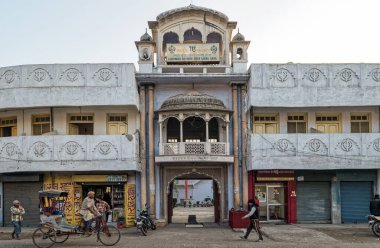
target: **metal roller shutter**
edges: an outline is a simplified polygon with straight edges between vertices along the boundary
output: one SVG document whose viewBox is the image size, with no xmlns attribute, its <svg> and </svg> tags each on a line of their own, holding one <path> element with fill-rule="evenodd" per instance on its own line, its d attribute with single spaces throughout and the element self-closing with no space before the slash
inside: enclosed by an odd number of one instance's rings
<svg viewBox="0 0 380 248">
<path fill-rule="evenodd" d="M 331 199 L 330 182 L 298 182 L 297 187 L 297 223 L 331 223 Z"/>
<path fill-rule="evenodd" d="M 368 221 L 366 216 L 370 214 L 369 211 L 369 203 L 372 198 L 372 182 L 341 182 L 340 191 L 341 189 L 341 207 L 342 211 L 341 214 L 343 223 L 363 223 Z"/>
<path fill-rule="evenodd" d="M 10 208 L 12 205 L 13 200 L 17 199 L 25 209 L 26 213 L 24 217 L 23 226 L 25 227 L 36 226 L 40 223 L 39 212 L 39 198 L 38 191 L 42 190 L 42 182 L 17 182 L 13 183 L 3 183 L 4 195 L 4 226 L 11 226 L 11 219 Z"/>
</svg>

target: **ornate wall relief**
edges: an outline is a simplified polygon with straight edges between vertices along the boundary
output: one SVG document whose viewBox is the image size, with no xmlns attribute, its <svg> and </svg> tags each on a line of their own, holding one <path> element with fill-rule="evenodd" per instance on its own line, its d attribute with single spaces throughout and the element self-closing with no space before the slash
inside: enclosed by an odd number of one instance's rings
<svg viewBox="0 0 380 248">
<path fill-rule="evenodd" d="M 116 74 L 114 72 L 107 68 L 101 68 L 103 69 L 99 69 L 93 76 L 93 78 L 95 78 L 101 81 L 102 82 L 106 82 L 112 80 L 114 78 L 118 79 L 117 78 Z"/>
<path fill-rule="evenodd" d="M 368 78 L 370 78 L 376 82 L 378 82 L 379 84 L 380 80 L 380 68 L 376 68 L 372 70 L 371 70 L 367 77 Z"/>
<path fill-rule="evenodd" d="M 337 79 L 339 77 L 340 80 L 347 83 L 355 79 L 359 79 L 359 77 L 352 69 L 348 68 L 343 68 L 345 69 L 340 70 L 336 75 L 334 79 Z"/>
<path fill-rule="evenodd" d="M 51 83 L 49 82 L 53 79 L 52 77 L 47 70 L 46 70 L 42 68 L 38 68 L 34 70 L 29 74 L 29 75 L 27 79 L 39 83 L 43 82 L 46 83 Z"/>
<path fill-rule="evenodd" d="M 314 155 L 312 154 L 319 155 L 327 155 L 328 153 L 328 149 L 325 143 L 323 142 L 319 139 L 314 138 L 308 141 L 307 142 L 303 149 L 304 153 L 304 155 L 309 155 L 307 154 Z"/>
<path fill-rule="evenodd" d="M 1 75 L 0 80 L 1 81 L 2 81 L 6 84 L 10 85 L 12 84 L 17 80 L 19 80 L 19 75 L 14 71 L 12 70 L 8 70 L 6 71 Z"/>
<path fill-rule="evenodd" d="M 62 160 L 84 160 L 85 158 L 85 150 L 78 142 L 74 141 L 68 141 L 70 142 L 66 142 L 61 148 L 59 152 Z"/>
<path fill-rule="evenodd" d="M 37 141 L 29 148 L 28 153 L 28 159 L 33 160 L 51 160 L 52 154 L 52 150 L 46 143 L 41 141 Z"/>
<path fill-rule="evenodd" d="M 75 68 L 70 68 L 66 70 L 60 75 L 59 81 L 65 81 L 73 83 L 76 82 L 82 81 L 86 78 L 82 75 L 84 74 L 77 69 Z"/>
<path fill-rule="evenodd" d="M 360 147 L 353 139 L 349 138 L 345 138 L 338 142 L 338 143 L 335 149 L 335 151 L 337 155 L 348 156 L 359 156 L 360 154 Z"/>
<path fill-rule="evenodd" d="M 10 142 L 8 143 L 6 143 L 2 148 L 0 152 L 2 158 L 6 158 L 17 159 L 21 154 L 19 147 L 14 143 Z"/>
<path fill-rule="evenodd" d="M 93 156 L 97 159 L 117 159 L 118 157 L 118 152 L 115 146 L 111 143 L 107 141 L 102 141 L 97 144 L 93 150 Z"/>
</svg>

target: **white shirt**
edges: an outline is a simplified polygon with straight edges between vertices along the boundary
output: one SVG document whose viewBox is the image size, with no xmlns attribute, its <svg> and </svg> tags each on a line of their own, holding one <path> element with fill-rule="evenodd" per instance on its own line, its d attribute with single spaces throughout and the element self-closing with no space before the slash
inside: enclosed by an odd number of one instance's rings
<svg viewBox="0 0 380 248">
<path fill-rule="evenodd" d="M 252 206 L 251 210 L 248 214 L 241 218 L 244 219 L 249 218 L 251 216 L 255 213 L 256 209 L 256 207 L 254 206 Z"/>
</svg>

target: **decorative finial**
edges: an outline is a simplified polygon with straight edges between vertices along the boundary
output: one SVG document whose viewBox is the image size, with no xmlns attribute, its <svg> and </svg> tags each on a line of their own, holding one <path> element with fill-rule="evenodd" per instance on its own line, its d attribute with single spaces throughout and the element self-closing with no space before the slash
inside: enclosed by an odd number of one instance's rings
<svg viewBox="0 0 380 248">
<path fill-rule="evenodd" d="M 238 27 L 238 33 L 240 33 L 240 29 Z"/>
<path fill-rule="evenodd" d="M 146 31 L 145 33 L 147 33 L 147 28 L 146 28 L 145 32 Z"/>
</svg>

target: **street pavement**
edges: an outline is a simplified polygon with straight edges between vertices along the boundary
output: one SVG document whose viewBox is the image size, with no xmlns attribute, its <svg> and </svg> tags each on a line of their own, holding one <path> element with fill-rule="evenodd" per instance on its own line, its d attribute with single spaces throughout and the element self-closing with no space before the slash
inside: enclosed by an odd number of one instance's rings
<svg viewBox="0 0 380 248">
<path fill-rule="evenodd" d="M 239 248 L 250 247 L 272 247 L 291 248 L 296 247 L 309 248 L 334 247 L 357 248 L 365 248 L 380 247 L 380 240 L 370 231 L 366 225 L 318 225 L 314 224 L 304 225 L 281 225 L 263 224 L 262 229 L 264 236 L 264 242 L 255 242 L 257 235 L 253 232 L 247 241 L 239 239 L 239 236 L 243 235 L 242 230 L 231 230 L 227 225 L 205 224 L 205 228 L 185 228 L 183 224 L 172 224 L 165 227 L 160 227 L 155 231 L 149 231 L 147 236 L 143 236 L 133 228 L 123 229 L 121 241 L 115 247 L 134 247 L 139 248 L 156 247 L 160 248 L 183 247 L 187 248 L 198 247 L 216 248 L 223 247 Z M 31 239 L 32 229 L 24 228 L 23 240 L 9 240 L 11 228 L 0 228 L 0 248 L 14 247 L 21 248 L 34 247 Z M 89 247 L 94 248 L 103 246 L 97 242 L 95 235 L 87 238 L 71 238 L 63 244 L 57 244 L 52 247 Z"/>
</svg>

